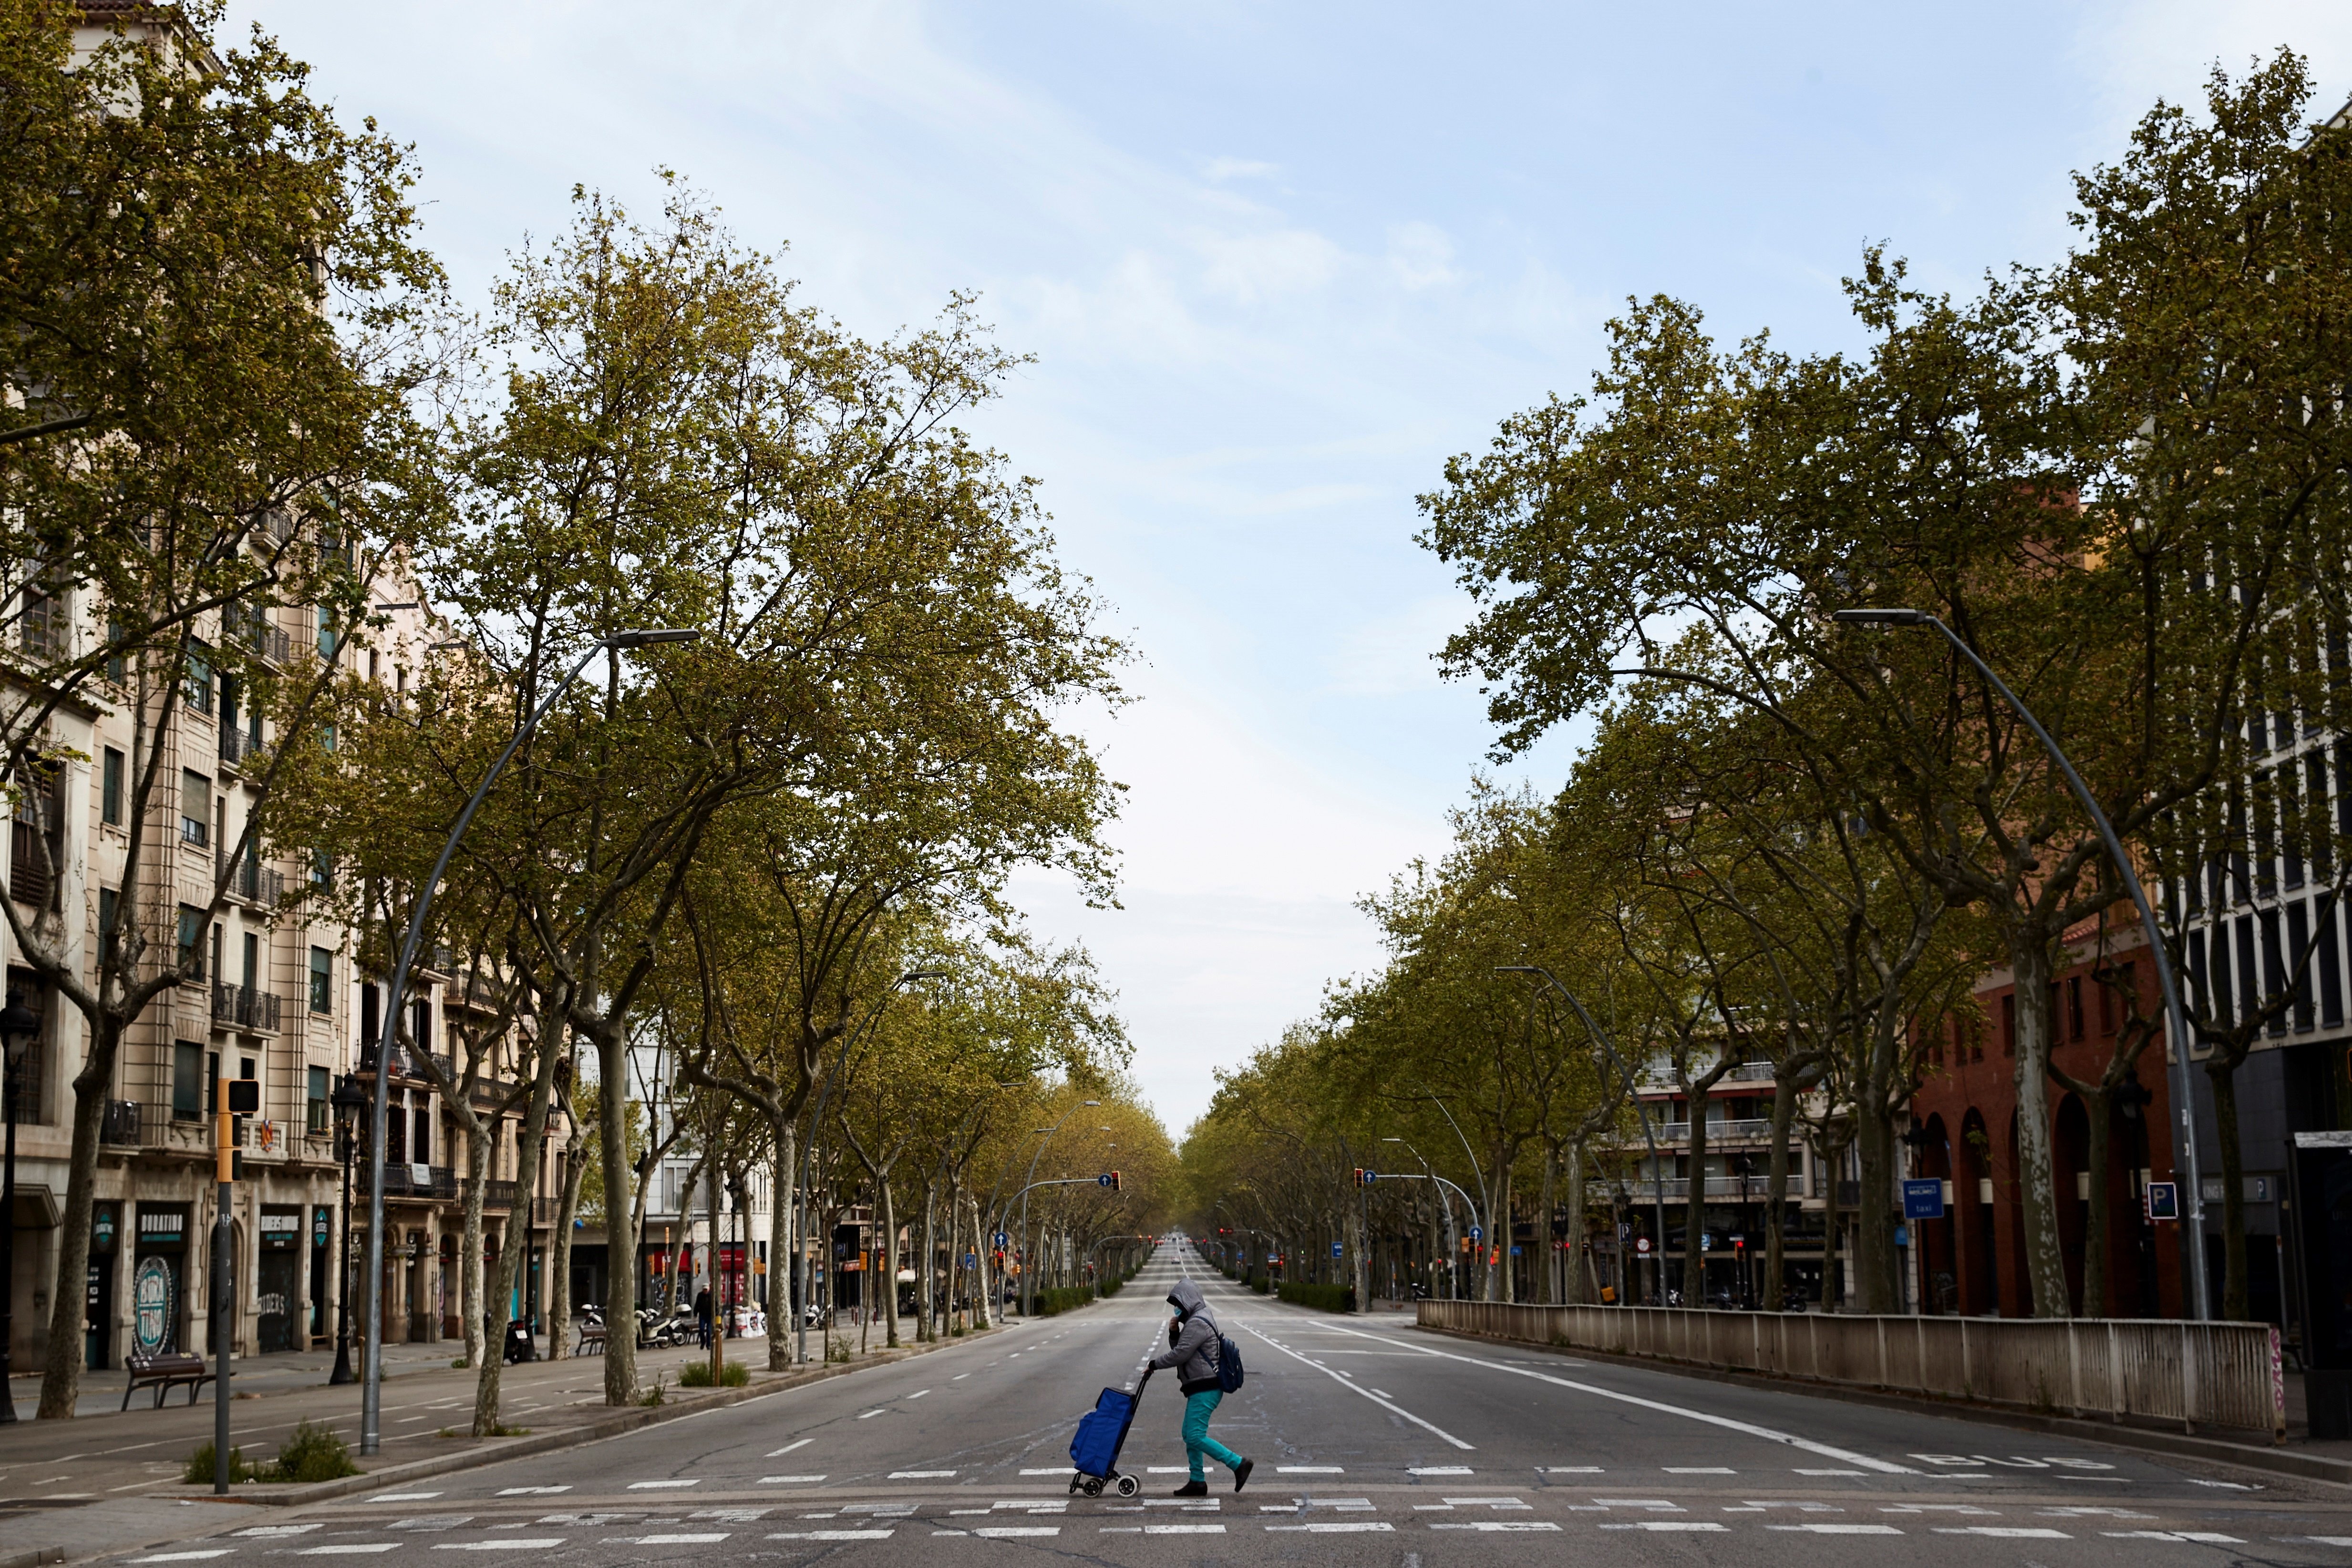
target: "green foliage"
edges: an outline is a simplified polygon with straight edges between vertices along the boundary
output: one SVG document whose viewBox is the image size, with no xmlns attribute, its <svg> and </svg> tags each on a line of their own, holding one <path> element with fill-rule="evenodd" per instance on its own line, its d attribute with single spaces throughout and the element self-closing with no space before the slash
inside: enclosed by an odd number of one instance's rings
<svg viewBox="0 0 2352 1568">
<path fill-rule="evenodd" d="M 190 1484 L 212 1484 L 217 1481 L 215 1444 L 207 1440 L 194 1451 L 184 1471 L 184 1481 Z M 229 1453 L 228 1479 L 231 1484 L 259 1479 L 262 1473 L 247 1463 L 240 1448 L 232 1447 Z"/>
<path fill-rule="evenodd" d="M 276 1467 L 277 1479 L 301 1483 L 326 1481 L 361 1473 L 341 1437 L 328 1426 L 304 1419 L 281 1446 Z"/>
<path fill-rule="evenodd" d="M 1257 1274 L 1251 1279 L 1251 1288 L 1255 1294 L 1265 1295 L 1269 1290 L 1269 1282 L 1267 1277 Z"/>
<path fill-rule="evenodd" d="M 1357 1309 L 1352 1287 L 1284 1281 L 1279 1288 L 1279 1300 L 1332 1312 L 1352 1312 Z"/>
<path fill-rule="evenodd" d="M 1035 1300 L 1036 1313 L 1041 1316 L 1052 1316 L 1078 1308 L 1096 1299 L 1096 1288 L 1091 1285 L 1046 1289 L 1038 1292 Z"/>
<path fill-rule="evenodd" d="M 666 1383 L 658 1373 L 655 1384 L 639 1394 L 636 1403 L 645 1407 L 657 1407 L 666 1404 Z"/>
<path fill-rule="evenodd" d="M 711 1369 L 708 1361 L 688 1362 L 681 1368 L 678 1382 L 680 1387 L 706 1388 L 713 1386 Z M 725 1363 L 719 1376 L 719 1386 L 740 1387 L 747 1385 L 750 1380 L 750 1367 L 740 1360 Z"/>
</svg>

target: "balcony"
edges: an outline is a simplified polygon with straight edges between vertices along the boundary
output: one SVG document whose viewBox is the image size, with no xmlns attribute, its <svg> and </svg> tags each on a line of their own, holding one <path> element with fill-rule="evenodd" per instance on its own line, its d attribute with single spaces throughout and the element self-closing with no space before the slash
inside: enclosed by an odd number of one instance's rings
<svg viewBox="0 0 2352 1568">
<path fill-rule="evenodd" d="M 453 1168 L 387 1163 L 384 1173 L 384 1194 L 387 1198 L 400 1197 L 432 1200 L 452 1200 L 457 1196 L 457 1183 Z M 368 1193 L 371 1167 L 364 1160 L 354 1167 L 355 1192 L 362 1196 Z"/>
<path fill-rule="evenodd" d="M 1774 1080 L 1776 1074 L 1775 1065 L 1768 1060 L 1743 1063 L 1734 1068 L 1727 1076 L 1727 1081 L 1748 1082 Z"/>
<path fill-rule="evenodd" d="M 102 1145 L 136 1148 L 141 1142 L 142 1108 L 140 1102 L 130 1100 L 113 1100 L 107 1103 L 101 1118 L 100 1140 Z"/>
<path fill-rule="evenodd" d="M 228 890 L 232 895 L 252 902 L 273 905 L 282 901 L 284 889 L 283 873 L 261 867 L 254 857 L 248 855 L 228 876 Z"/>
<path fill-rule="evenodd" d="M 1706 1122 L 1706 1138 L 1710 1144 L 1731 1142 L 1748 1142 L 1769 1140 L 1770 1133 L 1769 1119 L 1727 1119 Z M 1660 1142 L 1688 1143 L 1691 1134 L 1691 1122 L 1669 1122 L 1653 1124 Z"/>
<path fill-rule="evenodd" d="M 280 1029 L 281 1000 L 276 994 L 252 987 L 215 984 L 213 990 L 213 1019 L 215 1025 L 225 1025 L 253 1032 L 277 1032 Z"/>
<path fill-rule="evenodd" d="M 1762 1174 L 1746 1176 L 1710 1176 L 1706 1178 L 1703 1198 L 1761 1202 L 1769 1195 L 1769 1179 Z M 1686 1201 L 1690 1196 L 1690 1178 L 1685 1177 L 1667 1178 L 1661 1182 L 1645 1177 L 1630 1178 L 1625 1184 L 1629 1202 L 1637 1205 L 1652 1201 L 1655 1196 L 1669 1201 Z M 1790 1171 L 1787 1195 L 1792 1198 L 1801 1195 L 1801 1183 L 1798 1172 Z"/>
<path fill-rule="evenodd" d="M 487 1210 L 509 1211 L 514 1207 L 517 1194 L 517 1182 L 493 1179 L 485 1183 L 484 1205 Z"/>
<path fill-rule="evenodd" d="M 232 764 L 241 764 L 258 759 L 264 752 L 260 742 L 249 731 L 225 724 L 218 731 L 218 756 L 222 762 Z"/>
</svg>

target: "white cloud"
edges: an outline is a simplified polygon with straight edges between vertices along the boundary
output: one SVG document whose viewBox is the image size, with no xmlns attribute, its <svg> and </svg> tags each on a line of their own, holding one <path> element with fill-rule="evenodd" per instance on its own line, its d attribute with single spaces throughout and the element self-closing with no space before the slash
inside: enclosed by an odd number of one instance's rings
<svg viewBox="0 0 2352 1568">
<path fill-rule="evenodd" d="M 1203 177 L 1213 182 L 1238 179 L 1260 179 L 1273 177 L 1278 171 L 1276 165 L 1264 162 L 1221 156 L 1211 160 L 1203 170 Z"/>
<path fill-rule="evenodd" d="M 1433 225 L 1417 221 L 1394 226 L 1388 231 L 1388 263 L 1391 274 L 1410 291 L 1459 281 L 1460 275 L 1454 267 L 1454 247 L 1444 231 Z"/>
<path fill-rule="evenodd" d="M 1192 244 L 1205 264 L 1201 279 L 1208 289 L 1245 305 L 1321 289 L 1332 279 L 1342 261 L 1341 249 L 1319 234 L 1302 228 L 1282 228 L 1255 233 L 1195 232 Z"/>
</svg>

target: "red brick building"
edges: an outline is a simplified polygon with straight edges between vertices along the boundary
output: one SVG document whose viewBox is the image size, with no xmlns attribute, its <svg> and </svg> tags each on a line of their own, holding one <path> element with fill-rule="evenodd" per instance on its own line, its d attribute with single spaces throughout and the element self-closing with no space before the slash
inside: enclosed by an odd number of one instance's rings
<svg viewBox="0 0 2352 1568">
<path fill-rule="evenodd" d="M 1921 1085 L 1915 1098 L 1912 1171 L 1947 1182 L 1945 1218 L 1912 1222 L 1921 1308 L 1929 1312 L 2012 1317 L 2033 1315 L 2023 1240 L 2022 1191 L 2017 1178 L 2016 998 L 2006 967 L 1988 973 L 1973 988 L 1979 1016 L 1946 1020 L 1921 1044 Z M 2067 1259 L 2069 1310 L 2081 1310 L 2092 1183 L 2104 1184 L 2108 1207 L 2106 1316 L 2178 1317 L 2181 1295 L 2179 1224 L 2145 1220 L 2141 1194 L 2147 1181 L 2174 1181 L 2173 1111 L 2161 1029 L 2136 1057 L 2135 1076 L 2147 1102 L 2128 1087 L 2107 1096 L 2109 1145 L 2104 1172 L 2091 1169 L 2091 1127 L 2086 1101 L 2053 1080 L 2046 1087 L 2061 1233 Z M 2122 941 L 2109 929 L 2103 952 L 2096 929 L 2088 923 L 2072 932 L 2053 984 L 2053 1064 L 2080 1082 L 2098 1084 L 2124 1039 L 2132 995 L 2144 1012 L 2157 1012 L 2154 968 L 2137 931 Z"/>
</svg>

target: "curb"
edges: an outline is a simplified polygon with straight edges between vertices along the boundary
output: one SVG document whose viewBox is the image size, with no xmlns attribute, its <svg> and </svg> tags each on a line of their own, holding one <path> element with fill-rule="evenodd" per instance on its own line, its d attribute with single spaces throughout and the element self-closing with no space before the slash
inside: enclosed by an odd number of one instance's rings
<svg viewBox="0 0 2352 1568">
<path fill-rule="evenodd" d="M 650 1407 L 628 1407 L 580 1426 L 516 1438 L 486 1440 L 481 1446 L 391 1466 L 328 1482 L 240 1489 L 220 1497 L 205 1487 L 149 1493 L 152 1498 L 227 1502 L 263 1507 L 286 1507 L 344 1498 L 512 1459 L 556 1452 L 632 1433 L 646 1427 L 727 1407 L 972 1342 L 1008 1326 L 1001 1324 L 948 1340 L 884 1351 L 866 1362 L 772 1375 L 741 1388 L 719 1390 Z M 0 1568 L 19 1568 L 15 1559 L 0 1559 Z"/>
<path fill-rule="evenodd" d="M 1417 1331 L 1486 1345 L 1501 1345 L 1771 1392 L 1789 1392 L 1880 1408 L 1942 1416 L 1980 1424 L 2049 1434 L 2326 1483 L 2352 1486 L 2352 1461 L 2277 1448 L 2080 1418 L 1962 1405 L 1879 1391 L 1842 1387 L 1799 1379 L 1698 1367 L 1654 1359 L 1476 1334 L 1469 1331 L 1431 1328 Z"/>
<path fill-rule="evenodd" d="M 0 1554 L 0 1568 L 37 1568 L 37 1565 L 60 1563 L 65 1561 L 66 1553 L 64 1547 L 53 1546 Z"/>
</svg>

